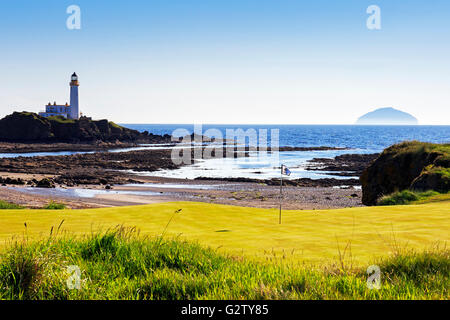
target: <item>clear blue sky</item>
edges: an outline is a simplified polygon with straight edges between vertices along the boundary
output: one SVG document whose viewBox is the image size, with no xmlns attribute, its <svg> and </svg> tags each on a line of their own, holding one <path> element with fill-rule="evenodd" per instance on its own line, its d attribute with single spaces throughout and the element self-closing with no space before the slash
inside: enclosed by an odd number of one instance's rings
<svg viewBox="0 0 450 320">
<path fill-rule="evenodd" d="M 361 115 L 376 108 L 391 106 L 413 114 L 423 124 L 450 124 L 450 1 L 378 0 L 317 0 L 311 1 L 289 0 L 201 0 L 120 1 L 82 0 L 64 1 L 58 0 L 32 1 L 0 1 L 0 117 L 18 109 L 39 112 L 48 101 L 62 103 L 69 100 L 69 76 L 76 70 L 80 79 L 80 108 L 82 112 L 95 118 L 106 118 L 123 123 L 352 123 Z M 373 3 L 381 8 L 382 30 L 366 29 L 366 8 Z M 67 30 L 66 25 L 66 8 L 73 3 L 81 7 L 81 30 Z"/>
</svg>

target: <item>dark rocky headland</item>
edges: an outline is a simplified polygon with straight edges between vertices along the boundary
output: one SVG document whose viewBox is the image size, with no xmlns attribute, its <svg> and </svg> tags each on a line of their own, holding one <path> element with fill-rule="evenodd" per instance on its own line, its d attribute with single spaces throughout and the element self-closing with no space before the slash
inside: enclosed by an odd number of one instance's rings
<svg viewBox="0 0 450 320">
<path fill-rule="evenodd" d="M 77 120 L 66 119 L 58 116 L 47 118 L 43 117 L 31 112 L 15 112 L 0 120 L 0 142 L 35 144 L 36 143 L 44 144 L 49 143 L 53 144 L 58 143 L 83 144 L 100 145 L 105 144 L 111 146 L 111 144 L 138 143 L 171 143 L 171 135 L 155 135 L 146 131 L 142 133 L 136 130 L 129 129 L 118 125 L 105 119 L 101 120 L 93 120 L 84 116 Z"/>
<path fill-rule="evenodd" d="M 362 202 L 366 205 L 376 205 L 378 200 L 382 197 L 402 190 L 424 191 L 433 190 L 442 193 L 446 193 L 450 191 L 450 144 L 436 144 L 411 141 L 394 145 L 384 150 L 380 156 L 364 171 L 360 178 L 362 186 L 363 194 Z"/>
</svg>

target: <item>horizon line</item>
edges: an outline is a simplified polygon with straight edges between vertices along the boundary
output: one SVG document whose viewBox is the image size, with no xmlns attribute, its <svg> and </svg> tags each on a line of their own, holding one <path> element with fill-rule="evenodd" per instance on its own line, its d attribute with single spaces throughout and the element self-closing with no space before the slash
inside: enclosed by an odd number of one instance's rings
<svg viewBox="0 0 450 320">
<path fill-rule="evenodd" d="M 244 126 L 253 125 L 261 125 L 274 126 L 278 125 L 285 126 L 302 126 L 306 125 L 313 126 L 322 126 L 326 125 L 339 126 L 396 126 L 405 126 L 403 127 L 412 126 L 450 126 L 450 124 L 358 124 L 352 123 L 344 124 L 322 123 L 145 123 L 123 122 L 117 122 L 117 124 L 122 125 L 218 125 L 222 126 L 227 125 L 234 125 L 232 126 L 241 125 L 246 125 Z"/>
</svg>

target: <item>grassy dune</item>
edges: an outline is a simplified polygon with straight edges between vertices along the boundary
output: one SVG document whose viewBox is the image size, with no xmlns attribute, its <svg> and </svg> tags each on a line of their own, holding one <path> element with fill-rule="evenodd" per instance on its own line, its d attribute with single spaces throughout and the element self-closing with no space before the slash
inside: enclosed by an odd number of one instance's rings
<svg viewBox="0 0 450 320">
<path fill-rule="evenodd" d="M 422 250 L 438 245 L 445 246 L 449 239 L 450 221 L 450 201 L 407 206 L 350 208 L 337 210 L 283 211 L 283 223 L 278 225 L 278 210 L 261 209 L 189 202 L 162 203 L 142 206 L 79 210 L 0 210 L 0 240 L 2 245 L 8 244 L 14 236 L 19 239 L 25 234 L 32 239 L 44 238 L 48 236 L 52 227 L 56 229 L 63 221 L 62 228 L 75 236 L 109 228 L 119 225 L 136 226 L 142 235 L 157 236 L 162 233 L 169 220 L 173 217 L 166 231 L 166 237 L 178 237 L 183 240 L 197 241 L 201 246 L 216 249 L 220 253 L 240 255 L 261 260 L 283 259 L 292 262 L 304 262 L 317 265 L 341 261 L 350 264 L 364 266 L 375 259 L 408 248 Z M 173 214 L 176 209 L 182 209 L 181 213 Z"/>
</svg>

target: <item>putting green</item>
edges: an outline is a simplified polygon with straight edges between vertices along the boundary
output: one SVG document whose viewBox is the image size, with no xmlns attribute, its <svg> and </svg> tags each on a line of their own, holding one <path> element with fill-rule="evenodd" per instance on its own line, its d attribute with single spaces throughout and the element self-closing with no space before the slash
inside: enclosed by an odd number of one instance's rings
<svg viewBox="0 0 450 320">
<path fill-rule="evenodd" d="M 21 238 L 26 233 L 30 239 L 48 236 L 52 226 L 56 229 L 63 219 L 62 229 L 75 234 L 83 234 L 120 225 L 135 226 L 140 230 L 142 235 L 156 236 L 161 234 L 175 210 L 182 209 L 181 213 L 175 215 L 167 230 L 166 237 L 180 236 L 185 239 L 198 241 L 202 245 L 217 248 L 221 251 L 265 259 L 284 257 L 290 261 L 325 262 L 338 257 L 338 244 L 342 253 L 347 244 L 351 243 L 351 253 L 356 264 L 365 263 L 393 251 L 397 246 L 420 250 L 436 245 L 445 246 L 449 239 L 450 223 L 450 201 L 405 206 L 349 208 L 334 210 L 307 210 L 283 211 L 283 221 L 281 226 L 278 222 L 278 211 L 274 209 L 263 209 L 190 202 L 168 202 L 141 206 L 75 210 L 0 210 L 0 240 L 3 245 L 15 237 Z M 345 255 L 349 257 L 350 245 Z"/>
</svg>

